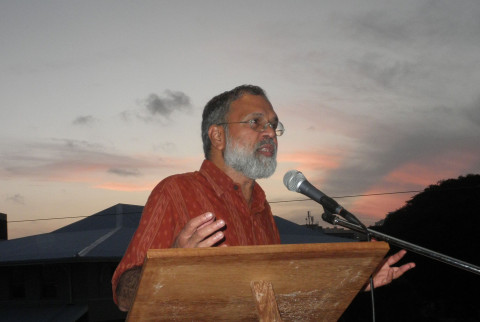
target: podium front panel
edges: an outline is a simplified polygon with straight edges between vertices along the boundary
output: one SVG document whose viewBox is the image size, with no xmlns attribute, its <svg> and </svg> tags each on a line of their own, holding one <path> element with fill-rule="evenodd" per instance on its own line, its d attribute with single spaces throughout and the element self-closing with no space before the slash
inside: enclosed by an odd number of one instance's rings
<svg viewBox="0 0 480 322">
<path fill-rule="evenodd" d="M 194 321 L 220 321 L 230 320 L 239 321 L 257 320 L 257 313 L 250 285 L 252 281 L 266 281 L 272 284 L 282 321 L 335 321 L 339 318 L 379 265 L 389 249 L 385 242 L 353 242 L 349 243 L 248 246 L 210 248 L 149 250 L 142 272 L 142 276 L 132 308 L 128 316 L 129 321 L 187 320 Z"/>
</svg>

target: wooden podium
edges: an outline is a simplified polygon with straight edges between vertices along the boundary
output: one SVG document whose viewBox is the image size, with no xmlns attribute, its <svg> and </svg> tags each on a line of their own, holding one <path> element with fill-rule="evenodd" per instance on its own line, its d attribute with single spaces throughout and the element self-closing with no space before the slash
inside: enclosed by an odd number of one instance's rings
<svg viewBox="0 0 480 322">
<path fill-rule="evenodd" d="M 134 303 L 127 317 L 127 321 L 163 321 L 167 320 L 192 321 L 337 321 L 356 295 L 367 282 L 370 276 L 379 265 L 389 249 L 386 242 L 348 242 L 346 243 L 253 246 L 183 249 L 165 249 L 148 251 Z"/>
</svg>

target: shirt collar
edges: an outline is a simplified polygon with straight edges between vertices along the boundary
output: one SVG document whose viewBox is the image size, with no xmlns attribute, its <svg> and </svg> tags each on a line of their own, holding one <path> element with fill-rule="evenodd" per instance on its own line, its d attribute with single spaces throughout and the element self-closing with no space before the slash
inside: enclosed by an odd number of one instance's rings
<svg viewBox="0 0 480 322">
<path fill-rule="evenodd" d="M 199 171 L 206 179 L 211 185 L 214 190 L 219 197 L 226 192 L 232 190 L 236 186 L 239 190 L 240 185 L 236 183 L 212 162 L 208 160 L 204 160 Z M 252 211 L 261 211 L 264 207 L 266 201 L 266 197 L 264 191 L 257 182 L 255 182 L 252 194 Z"/>
</svg>

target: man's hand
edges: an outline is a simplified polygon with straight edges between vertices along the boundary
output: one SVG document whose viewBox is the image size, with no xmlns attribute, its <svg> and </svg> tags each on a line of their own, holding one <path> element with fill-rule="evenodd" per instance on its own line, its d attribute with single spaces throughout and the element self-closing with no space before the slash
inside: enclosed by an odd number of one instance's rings
<svg viewBox="0 0 480 322">
<path fill-rule="evenodd" d="M 219 230 L 225 227 L 225 222 L 222 220 L 215 221 L 215 217 L 212 213 L 208 212 L 188 221 L 187 223 L 176 238 L 171 248 L 184 248 L 207 247 L 211 247 L 221 240 L 224 236 L 223 232 Z"/>
<path fill-rule="evenodd" d="M 220 241 L 224 236 L 223 232 L 219 230 L 225 226 L 225 222 L 222 220 L 215 221 L 215 216 L 211 213 L 206 213 L 189 220 L 175 240 L 175 241 L 171 247 L 176 248 L 210 247 Z M 118 302 L 118 306 L 121 311 L 129 311 L 132 305 L 135 293 L 139 283 L 141 271 L 141 267 L 135 267 L 124 272 L 121 276 L 116 290 Z"/>
<path fill-rule="evenodd" d="M 411 269 L 415 267 L 415 263 L 411 262 L 398 267 L 391 266 L 395 264 L 406 254 L 406 250 L 402 250 L 387 258 L 379 270 L 374 274 L 373 279 L 373 283 L 375 288 L 389 284 L 392 280 L 396 279 L 401 276 L 406 272 Z M 370 288 L 370 284 L 368 284 L 364 290 L 369 292 Z"/>
</svg>

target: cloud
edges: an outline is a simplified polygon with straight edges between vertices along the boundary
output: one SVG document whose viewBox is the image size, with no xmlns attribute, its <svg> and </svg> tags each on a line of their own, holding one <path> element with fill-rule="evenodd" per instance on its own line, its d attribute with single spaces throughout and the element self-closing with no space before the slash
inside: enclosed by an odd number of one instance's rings
<svg viewBox="0 0 480 322">
<path fill-rule="evenodd" d="M 172 152 L 177 150 L 176 144 L 173 142 L 163 142 L 161 143 L 155 144 L 153 147 L 154 151 L 160 151 L 168 153 L 172 153 Z"/>
<path fill-rule="evenodd" d="M 406 85 L 413 78 L 421 78 L 422 67 L 419 62 L 413 62 L 403 59 L 392 59 L 392 57 L 386 57 L 380 54 L 369 52 L 355 60 L 350 60 L 349 65 L 351 69 L 365 79 L 369 79 L 379 86 L 392 90 L 401 85 Z"/>
<path fill-rule="evenodd" d="M 106 171 L 109 173 L 124 177 L 132 176 L 136 177 L 141 175 L 138 169 L 129 169 L 121 168 L 123 169 L 117 168 L 111 168 Z"/>
<path fill-rule="evenodd" d="M 25 201 L 23 195 L 19 194 L 16 194 L 12 196 L 8 196 L 6 199 L 6 201 L 9 201 L 17 204 L 24 205 L 25 205 Z"/>
<path fill-rule="evenodd" d="M 473 171 L 479 171 L 475 167 L 479 160 L 474 155 L 480 155 L 479 148 L 475 147 L 474 142 L 466 142 L 460 138 L 448 137 L 449 136 L 435 137 L 418 131 L 398 140 L 382 140 L 369 137 L 371 143 L 364 143 L 362 147 L 351 151 L 345 159 L 341 161 L 339 167 L 328 172 L 325 183 L 336 193 L 361 193 L 386 180 L 407 183 L 415 187 L 423 186 L 434 183 L 439 180 L 453 177 Z M 381 132 L 376 134 L 381 137 Z"/>
<path fill-rule="evenodd" d="M 464 1 L 455 3 L 448 1 L 440 1 L 420 2 L 414 1 L 409 3 L 404 1 L 393 5 L 386 3 L 373 7 L 366 6 L 364 10 L 359 10 L 351 16 L 345 16 L 343 20 L 352 40 L 357 40 L 379 48 L 396 48 L 405 44 L 410 44 L 409 48 L 416 51 L 422 50 L 417 45 L 429 45 L 438 43 L 442 45 L 463 43 L 467 40 L 479 39 L 476 31 L 480 25 L 477 18 L 479 13 L 479 5 L 472 5 L 474 1 Z"/>
<path fill-rule="evenodd" d="M 148 98 L 144 102 L 146 109 L 153 115 L 158 114 L 162 116 L 167 117 L 174 111 L 188 110 L 191 108 L 190 99 L 188 96 L 183 93 L 178 91 L 174 92 L 166 89 L 164 97 L 160 97 L 155 94 L 150 94 Z"/>
<path fill-rule="evenodd" d="M 474 115 L 478 115 L 478 101 L 462 106 L 454 105 L 428 105 L 411 108 L 406 104 L 402 109 L 387 107 L 383 108 L 374 103 L 371 111 L 379 110 L 370 117 L 344 114 L 333 109 L 322 109 L 321 114 L 308 113 L 310 118 L 319 120 L 319 126 L 311 131 L 310 137 L 331 135 L 336 132 L 338 138 L 345 137 L 345 141 L 335 140 L 338 145 L 334 148 L 328 146 L 330 139 L 320 143 L 322 147 L 321 152 L 300 150 L 295 150 L 284 156 L 279 155 L 281 162 L 298 162 L 301 171 L 305 170 L 310 172 L 305 173 L 311 182 L 320 186 L 330 195 L 352 195 L 372 192 L 386 192 L 421 189 L 442 179 L 453 178 L 470 173 L 479 173 L 480 149 L 478 142 L 480 135 L 480 128 Z M 401 200 L 404 196 L 391 197 L 392 201 Z M 382 202 L 382 212 L 390 203 Z M 393 207 L 402 206 L 397 203 Z"/>
<path fill-rule="evenodd" d="M 472 1 L 456 3 L 446 1 L 414 2 L 386 2 L 345 10 L 335 10 L 330 22 L 335 31 L 335 40 L 318 47 L 295 52 L 286 51 L 284 69 L 292 72 L 292 79 L 314 92 L 314 96 L 305 96 L 294 102 L 282 102 L 283 106 L 295 105 L 296 109 L 286 118 L 290 123 L 289 128 L 295 129 L 303 140 L 308 137 L 308 143 L 297 138 L 298 146 L 288 146 L 288 156 L 279 155 L 279 161 L 296 163 L 310 181 L 332 196 L 338 196 L 423 189 L 439 180 L 480 172 L 480 102 L 477 85 L 479 77 L 478 58 L 480 39 L 478 14 L 480 7 Z M 385 213 L 399 208 L 409 195 L 354 198 L 354 210 L 368 214 Z M 294 72 L 307 71 L 318 76 L 310 85 Z M 337 148 L 338 153 L 327 152 L 333 147 Z M 318 39 L 323 39 L 319 30 Z M 324 32 L 333 31 L 327 27 Z"/>
<path fill-rule="evenodd" d="M 349 211 L 356 215 L 361 221 L 365 221 L 361 217 L 377 218 L 378 220 L 384 218 L 387 213 L 394 211 L 400 208 L 404 205 L 406 200 L 408 200 L 418 192 L 410 192 L 406 193 L 402 193 L 382 195 L 378 196 L 374 195 L 356 198 L 352 202 L 351 206 L 349 207 Z M 371 191 L 366 191 L 365 194 L 375 193 L 378 189 L 374 189 Z M 364 222 L 364 224 L 372 224 Z M 407 189 L 403 191 L 409 190 Z"/>
<path fill-rule="evenodd" d="M 133 117 L 140 119 L 146 122 L 157 121 L 162 121 L 169 120 L 172 113 L 179 112 L 187 113 L 192 111 L 192 107 L 190 97 L 181 91 L 173 91 L 166 89 L 163 96 L 152 93 L 147 98 L 139 100 L 138 105 L 142 108 L 139 110 L 127 110 L 120 113 L 120 118 L 125 121 L 131 121 Z"/>
<path fill-rule="evenodd" d="M 409 15 L 404 15 L 400 16 L 395 13 L 386 12 L 378 9 L 376 10 L 370 10 L 364 13 L 360 13 L 351 20 L 351 31 L 357 38 L 366 39 L 370 42 L 380 43 L 381 44 L 387 42 L 404 42 L 410 40 L 411 31 L 409 27 Z"/>
<path fill-rule="evenodd" d="M 299 168 L 303 170 L 322 171 L 334 169 L 339 167 L 342 156 L 341 151 L 332 151 L 323 152 L 303 151 L 297 151 L 291 154 L 279 154 L 279 162 L 286 163 L 292 163 L 297 164 Z"/>
<path fill-rule="evenodd" d="M 92 125 L 96 120 L 93 116 L 89 115 L 85 116 L 80 116 L 76 118 L 72 121 L 72 124 L 77 125 Z"/>
<path fill-rule="evenodd" d="M 478 127 L 480 127 L 480 96 L 471 106 L 466 108 L 464 112 L 466 118 Z"/>
<path fill-rule="evenodd" d="M 362 192 L 364 194 L 374 194 L 390 192 L 394 194 L 356 198 L 352 203 L 351 210 L 356 213 L 381 218 L 387 213 L 395 210 L 404 205 L 406 201 L 416 193 L 400 194 L 394 192 L 411 191 L 420 191 L 432 184 L 444 179 L 453 178 L 470 173 L 473 168 L 479 170 L 480 155 L 478 152 L 462 150 L 452 151 L 442 151 L 435 155 L 425 155 L 420 158 L 415 158 L 400 164 L 383 177 L 379 175 L 369 188 Z"/>
<path fill-rule="evenodd" d="M 160 159 L 156 156 L 135 157 L 111 152 L 103 146 L 84 141 L 67 139 L 52 139 L 47 142 L 33 142 L 23 145 L 15 145 L 15 148 L 6 149 L 0 152 L 0 157 L 3 161 L 0 165 L 0 172 L 8 179 L 27 178 L 33 180 L 67 182 L 84 182 L 98 185 L 102 182 L 111 179 L 108 174 L 117 175 L 122 181 L 130 177 L 134 178 L 140 176 L 146 172 L 158 169 L 172 169 L 183 163 L 176 160 Z M 152 182 L 158 179 L 152 177 Z"/>
<path fill-rule="evenodd" d="M 153 187 L 153 183 L 127 183 L 109 182 L 105 182 L 107 183 L 103 183 L 95 185 L 94 188 L 107 190 L 122 191 L 132 192 L 139 191 L 151 191 Z"/>
<path fill-rule="evenodd" d="M 477 164 L 480 160 L 480 155 L 472 151 L 460 151 L 444 151 L 444 155 L 439 154 L 411 161 L 403 164 L 396 168 L 390 173 L 384 177 L 384 181 L 388 182 L 413 184 L 419 187 L 425 187 L 447 178 L 456 178 L 459 174 L 467 174 L 472 165 Z M 452 152 L 455 154 L 455 158 L 452 158 Z"/>
</svg>

